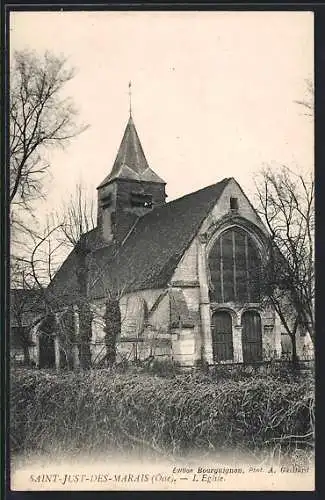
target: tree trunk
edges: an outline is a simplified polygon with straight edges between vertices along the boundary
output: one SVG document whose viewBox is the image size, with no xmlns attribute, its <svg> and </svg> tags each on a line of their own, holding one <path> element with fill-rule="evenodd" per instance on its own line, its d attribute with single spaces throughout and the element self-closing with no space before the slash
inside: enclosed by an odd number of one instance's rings
<svg viewBox="0 0 325 500">
<path fill-rule="evenodd" d="M 23 351 L 24 361 L 23 360 L 24 365 L 30 365 L 30 361 L 29 342 L 29 331 L 26 327 L 22 326 L 21 321 L 19 321 L 19 334 L 18 334 L 21 346 Z"/>
<path fill-rule="evenodd" d="M 65 347 L 61 346 L 60 351 L 60 369 L 63 369 L 69 371 L 73 369 L 73 355 L 72 350 L 70 345 L 65 345 L 63 346 Z"/>
<path fill-rule="evenodd" d="M 84 370 L 89 370 L 91 366 L 91 356 L 90 343 L 92 335 L 92 322 L 93 316 L 88 303 L 80 303 L 79 306 L 79 345 L 78 343 L 79 350 L 80 368 Z"/>
<path fill-rule="evenodd" d="M 79 302 L 78 306 L 79 312 L 79 345 L 78 343 L 79 352 L 80 368 L 83 370 L 88 370 L 91 366 L 91 356 L 90 343 L 92 335 L 92 321 L 93 317 L 87 298 L 87 294 L 88 272 L 86 258 L 87 260 L 87 250 L 80 242 L 76 247 L 77 258 L 78 262 L 76 273 L 79 287 Z"/>
<path fill-rule="evenodd" d="M 292 346 L 292 359 L 291 359 L 294 370 L 295 369 L 299 368 L 298 367 L 297 344 L 296 339 L 298 329 L 299 321 L 298 316 L 295 321 L 293 329 L 291 331 L 290 335 Z"/>
<path fill-rule="evenodd" d="M 295 369 L 298 368 L 298 360 L 297 351 L 296 336 L 294 333 L 292 336 L 291 334 L 292 350 L 292 359 L 291 357 L 292 364 Z"/>
<path fill-rule="evenodd" d="M 29 366 L 30 364 L 30 358 L 29 345 L 26 343 L 24 343 L 23 347 L 24 361 L 24 365 Z"/>
<path fill-rule="evenodd" d="M 76 341 L 75 334 L 75 322 L 74 309 L 70 308 L 62 315 L 60 323 L 60 333 L 62 344 L 61 358 L 62 360 L 62 367 L 68 370 L 72 370 L 74 366 L 73 351 L 73 347 Z"/>
<path fill-rule="evenodd" d="M 116 361 L 116 346 L 117 340 L 121 332 L 121 315 L 119 303 L 118 299 L 112 299 L 107 301 L 106 308 L 104 316 L 105 324 L 104 330 L 105 334 L 106 354 L 108 365 L 110 367 L 114 365 Z"/>
<path fill-rule="evenodd" d="M 74 365 L 74 361 L 73 354 L 72 350 L 71 350 L 68 355 L 67 358 L 67 368 L 69 371 L 73 370 Z"/>
</svg>

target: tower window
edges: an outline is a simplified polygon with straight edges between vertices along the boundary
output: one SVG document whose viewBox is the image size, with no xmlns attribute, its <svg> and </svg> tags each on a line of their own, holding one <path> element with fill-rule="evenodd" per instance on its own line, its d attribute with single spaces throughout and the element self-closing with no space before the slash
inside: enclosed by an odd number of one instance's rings
<svg viewBox="0 0 325 500">
<path fill-rule="evenodd" d="M 110 193 L 106 194 L 108 195 L 103 196 L 101 200 L 101 204 L 102 208 L 106 208 L 110 206 L 112 202 L 112 194 Z"/>
<path fill-rule="evenodd" d="M 238 210 L 238 198 L 234 197 L 230 197 L 230 209 L 233 210 Z"/>
<path fill-rule="evenodd" d="M 137 207 L 151 208 L 152 206 L 152 196 L 147 194 L 139 193 L 132 192 L 130 195 L 130 201 L 132 206 Z"/>
</svg>

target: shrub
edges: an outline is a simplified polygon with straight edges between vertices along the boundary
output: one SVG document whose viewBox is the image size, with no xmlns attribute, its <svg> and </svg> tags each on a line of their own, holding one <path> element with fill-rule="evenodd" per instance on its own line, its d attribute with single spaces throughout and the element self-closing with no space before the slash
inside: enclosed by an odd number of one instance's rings
<svg viewBox="0 0 325 500">
<path fill-rule="evenodd" d="M 108 370 L 96 370 L 85 373 L 69 373 L 61 374 L 32 370 L 18 370 L 11 376 L 11 445 L 13 451 L 38 451 L 47 452 L 56 448 L 61 452 L 75 450 L 98 453 L 109 448 L 126 450 L 131 448 L 149 450 L 165 455 L 217 449 L 221 451 L 233 448 L 256 450 L 279 443 L 284 447 L 308 447 L 313 445 L 314 421 L 314 399 L 311 381 L 306 380 L 279 383 L 279 379 L 270 377 L 255 377 L 239 380 L 226 379 L 213 381 L 203 374 L 177 374 L 172 378 L 154 376 L 143 373 L 119 373 Z"/>
<path fill-rule="evenodd" d="M 181 367 L 179 363 L 169 358 L 160 359 L 158 358 L 153 358 L 151 362 L 145 365 L 142 365 L 145 371 L 157 375 L 164 377 L 172 377 L 176 375 L 181 373 Z"/>
</svg>

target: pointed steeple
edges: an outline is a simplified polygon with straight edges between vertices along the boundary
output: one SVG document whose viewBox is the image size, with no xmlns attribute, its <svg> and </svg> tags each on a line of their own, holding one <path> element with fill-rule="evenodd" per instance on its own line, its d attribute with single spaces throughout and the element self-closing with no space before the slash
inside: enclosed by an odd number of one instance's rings
<svg viewBox="0 0 325 500">
<path fill-rule="evenodd" d="M 97 223 L 103 238 L 108 243 L 112 241 L 121 242 L 138 218 L 159 206 L 166 203 L 165 183 L 149 166 L 144 153 L 133 121 L 131 107 L 130 116 L 111 172 L 101 183 L 97 188 L 98 200 Z"/>
<path fill-rule="evenodd" d="M 133 121 L 131 113 L 117 154 L 111 173 L 102 181 L 102 183 L 97 187 L 100 187 L 115 179 L 127 179 L 144 182 L 165 183 L 149 166 L 147 161 L 139 138 Z"/>
</svg>

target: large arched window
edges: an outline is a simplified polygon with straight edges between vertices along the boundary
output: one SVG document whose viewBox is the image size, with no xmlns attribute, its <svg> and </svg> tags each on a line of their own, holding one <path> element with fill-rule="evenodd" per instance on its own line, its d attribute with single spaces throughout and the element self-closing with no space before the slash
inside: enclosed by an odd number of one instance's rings
<svg viewBox="0 0 325 500">
<path fill-rule="evenodd" d="M 211 301 L 220 303 L 233 302 L 258 302 L 260 299 L 260 286 L 259 282 L 260 278 L 261 260 L 259 252 L 253 239 L 247 232 L 237 227 L 233 227 L 223 232 L 214 243 L 209 255 L 209 264 L 211 284 L 210 291 L 210 295 Z"/>
</svg>

